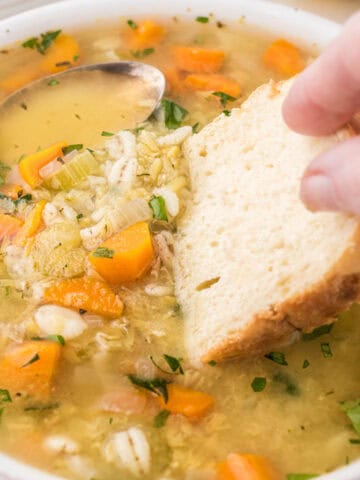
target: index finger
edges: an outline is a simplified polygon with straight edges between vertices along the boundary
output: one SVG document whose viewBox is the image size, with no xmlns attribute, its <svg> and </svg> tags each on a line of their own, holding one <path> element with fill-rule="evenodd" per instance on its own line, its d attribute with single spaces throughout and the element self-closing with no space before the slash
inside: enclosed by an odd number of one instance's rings
<svg viewBox="0 0 360 480">
<path fill-rule="evenodd" d="M 310 135 L 326 135 L 333 132 L 352 118 L 354 114 L 360 110 L 360 11 L 347 22 L 341 34 L 320 57 L 298 76 L 285 101 L 283 107 L 283 118 L 290 128 L 300 133 Z"/>
</svg>

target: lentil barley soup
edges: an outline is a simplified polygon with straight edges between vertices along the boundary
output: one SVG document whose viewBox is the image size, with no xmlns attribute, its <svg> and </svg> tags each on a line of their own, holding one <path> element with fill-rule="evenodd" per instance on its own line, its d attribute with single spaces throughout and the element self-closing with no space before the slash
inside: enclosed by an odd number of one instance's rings
<svg viewBox="0 0 360 480">
<path fill-rule="evenodd" d="M 174 296 L 172 269 L 172 245 L 178 219 L 192 200 L 181 144 L 219 114 L 229 115 L 257 86 L 271 79 L 287 78 L 301 70 L 312 56 L 286 41 L 249 29 L 243 21 L 230 26 L 205 15 L 190 22 L 179 19 L 129 18 L 75 32 L 50 31 L 0 51 L 0 94 L 2 99 L 28 82 L 79 64 L 132 59 L 153 64 L 165 72 L 168 87 L 162 111 L 141 125 L 114 110 L 95 117 L 86 108 L 79 112 L 77 94 L 100 110 L 103 102 L 111 102 L 110 91 L 101 86 L 68 88 L 52 78 L 43 92 L 0 112 L 0 299 L 0 393 L 1 411 L 0 449 L 31 464 L 69 479 L 102 480 L 145 478 L 167 480 L 259 480 L 276 479 L 303 480 L 345 464 L 358 457 L 360 438 L 358 387 L 360 352 L 359 306 L 342 315 L 334 325 L 320 328 L 282 352 L 270 352 L 265 356 L 217 366 L 213 361 L 198 371 L 188 363 L 184 349 L 181 307 Z M 60 122 L 52 115 L 54 105 L 63 105 Z M 129 85 L 129 103 L 136 104 Z"/>
</svg>

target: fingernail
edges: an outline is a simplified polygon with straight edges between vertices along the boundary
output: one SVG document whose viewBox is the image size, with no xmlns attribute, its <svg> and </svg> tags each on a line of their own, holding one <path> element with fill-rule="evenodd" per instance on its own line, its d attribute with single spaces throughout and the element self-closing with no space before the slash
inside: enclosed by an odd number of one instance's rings
<svg viewBox="0 0 360 480">
<path fill-rule="evenodd" d="M 302 180 L 300 196 L 302 200 L 310 210 L 337 210 L 338 208 L 334 193 L 333 183 L 327 176 L 319 174 L 306 176 Z"/>
</svg>

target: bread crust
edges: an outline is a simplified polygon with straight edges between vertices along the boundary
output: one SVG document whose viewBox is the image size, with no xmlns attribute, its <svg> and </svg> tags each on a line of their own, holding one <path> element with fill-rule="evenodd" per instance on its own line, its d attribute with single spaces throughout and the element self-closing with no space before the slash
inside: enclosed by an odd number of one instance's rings
<svg viewBox="0 0 360 480">
<path fill-rule="evenodd" d="M 352 305 L 356 300 L 360 299 L 360 225 L 354 235 L 352 243 L 334 267 L 323 280 L 315 285 L 309 290 L 293 296 L 284 302 L 271 306 L 266 310 L 256 315 L 245 329 L 234 332 L 201 357 L 201 362 L 206 363 L 213 360 L 218 362 L 255 355 L 264 354 L 275 348 L 291 343 L 303 332 L 307 333 L 322 325 L 336 321 L 335 316 Z"/>
</svg>

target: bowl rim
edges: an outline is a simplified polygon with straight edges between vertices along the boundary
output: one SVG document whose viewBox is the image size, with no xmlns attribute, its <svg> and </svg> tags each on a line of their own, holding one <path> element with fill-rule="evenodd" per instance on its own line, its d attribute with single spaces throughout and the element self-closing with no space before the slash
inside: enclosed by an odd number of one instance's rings
<svg viewBox="0 0 360 480">
<path fill-rule="evenodd" d="M 271 26 L 267 29 L 282 33 L 286 32 L 287 38 L 304 42 L 313 46 L 314 41 L 305 38 L 310 31 L 316 38 L 315 43 L 320 48 L 324 48 L 340 31 L 340 24 L 298 8 L 271 2 L 267 0 L 223 0 L 222 5 L 218 5 L 218 0 L 197 0 L 194 6 L 194 0 L 171 0 L 171 14 L 190 17 L 209 11 L 214 11 L 217 18 L 232 19 L 245 15 L 247 23 L 251 25 L 263 26 L 261 18 L 267 20 Z M 58 2 L 34 8 L 0 20 L 0 47 L 63 24 L 71 28 L 77 25 L 87 25 L 99 19 L 114 18 L 113 11 L 119 11 L 119 16 L 129 14 L 136 16 L 148 13 L 152 15 L 161 15 L 165 9 L 160 6 L 168 5 L 167 0 L 139 0 L 135 3 L 130 0 L 100 0 L 63 0 Z M 4 453 L 0 453 L 0 480 L 66 480 L 44 470 L 40 470 Z M 360 480 L 360 459 L 322 476 L 318 480 Z M 289 21 L 294 22 L 295 31 L 287 25 Z M 80 16 L 74 15 L 75 10 L 84 13 L 79 21 Z M 227 13 L 223 15 L 224 9 L 224 3 L 229 7 Z"/>
</svg>

